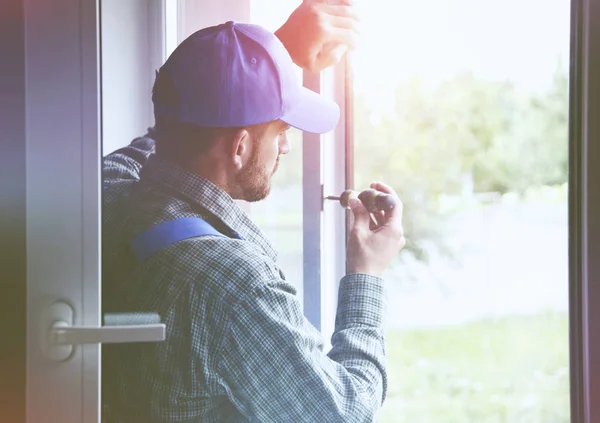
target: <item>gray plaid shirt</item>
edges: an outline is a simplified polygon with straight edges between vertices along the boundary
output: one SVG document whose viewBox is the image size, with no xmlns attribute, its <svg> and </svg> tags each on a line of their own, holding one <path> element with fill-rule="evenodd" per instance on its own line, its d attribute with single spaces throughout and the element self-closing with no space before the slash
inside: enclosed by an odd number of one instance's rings
<svg viewBox="0 0 600 423">
<path fill-rule="evenodd" d="M 374 420 L 386 393 L 385 349 L 383 324 L 384 306 L 383 280 L 369 275 L 349 274 L 340 281 L 338 306 L 331 351 L 324 353 L 322 336 L 305 318 L 294 288 L 278 267 L 276 252 L 260 230 L 228 195 L 209 181 L 153 156 L 154 141 L 147 136 L 104 158 L 103 239 L 104 304 L 107 311 L 158 312 L 167 328 L 166 342 L 104 346 L 104 397 L 111 420 L 118 422 L 370 422 Z M 180 217 L 202 217 L 222 232 L 236 231 L 243 239 L 208 236 L 189 239 L 171 245 L 156 253 L 141 264 L 137 263 L 128 245 L 132 237 L 158 223 Z"/>
</svg>

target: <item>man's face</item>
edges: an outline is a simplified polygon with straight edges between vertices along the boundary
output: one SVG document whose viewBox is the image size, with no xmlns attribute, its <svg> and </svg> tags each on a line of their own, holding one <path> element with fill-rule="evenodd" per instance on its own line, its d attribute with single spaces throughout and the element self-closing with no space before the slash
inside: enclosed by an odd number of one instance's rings
<svg viewBox="0 0 600 423">
<path fill-rule="evenodd" d="M 278 167 L 280 155 L 287 154 L 290 150 L 290 145 L 287 136 L 288 125 L 279 121 L 271 123 L 261 134 L 254 135 L 252 141 L 252 149 L 251 157 L 247 165 L 243 167 L 236 176 L 236 183 L 243 199 L 249 202 L 254 202 L 262 200 L 268 196 L 271 188 L 271 179 Z"/>
</svg>

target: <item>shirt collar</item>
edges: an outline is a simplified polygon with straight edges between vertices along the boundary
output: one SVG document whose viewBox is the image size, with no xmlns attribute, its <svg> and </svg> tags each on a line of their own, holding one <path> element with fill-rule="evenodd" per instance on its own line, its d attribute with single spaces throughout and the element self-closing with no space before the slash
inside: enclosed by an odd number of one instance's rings
<svg viewBox="0 0 600 423">
<path fill-rule="evenodd" d="M 153 155 L 149 159 L 147 164 L 142 168 L 141 179 L 149 179 L 154 183 L 165 187 L 183 196 L 188 200 L 200 206 L 219 219 L 231 229 L 239 234 L 245 239 L 258 245 L 273 261 L 277 261 L 277 253 L 267 238 L 257 225 L 253 223 L 248 215 L 227 193 L 207 179 L 186 170 L 170 162 Z"/>
</svg>

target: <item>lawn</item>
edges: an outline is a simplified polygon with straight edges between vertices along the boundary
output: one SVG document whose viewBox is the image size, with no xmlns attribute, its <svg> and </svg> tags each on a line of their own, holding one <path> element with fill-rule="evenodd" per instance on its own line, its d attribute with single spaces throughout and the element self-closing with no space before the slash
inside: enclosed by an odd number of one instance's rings
<svg viewBox="0 0 600 423">
<path fill-rule="evenodd" d="M 529 317 L 516 317 L 482 321 L 454 327 L 420 330 L 389 330 L 387 335 L 388 345 L 388 394 L 379 419 L 384 423 L 569 423 L 568 318 L 565 313 L 544 313 Z"/>
</svg>

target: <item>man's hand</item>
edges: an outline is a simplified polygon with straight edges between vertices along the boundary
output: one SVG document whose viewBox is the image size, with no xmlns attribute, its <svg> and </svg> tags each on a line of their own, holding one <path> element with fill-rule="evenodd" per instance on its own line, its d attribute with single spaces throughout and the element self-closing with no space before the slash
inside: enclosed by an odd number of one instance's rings
<svg viewBox="0 0 600 423">
<path fill-rule="evenodd" d="M 275 34 L 285 46 L 293 60 L 297 65 L 308 71 L 317 73 L 328 67 L 336 64 L 340 61 L 347 50 L 355 47 L 358 38 L 357 17 L 352 6 L 352 0 L 305 0 L 290 16 L 285 23 Z"/>
<path fill-rule="evenodd" d="M 350 199 L 349 204 L 354 216 L 354 223 L 349 236 L 347 252 L 348 273 L 364 273 L 381 277 L 389 266 L 392 260 L 404 246 L 406 242 L 404 236 L 402 224 L 402 205 L 395 191 L 390 187 L 382 183 L 373 183 L 370 188 L 395 196 L 398 200 L 398 204 L 391 210 L 387 212 L 379 212 L 375 214 L 376 224 L 372 221 L 367 210 L 359 199 Z"/>
</svg>

